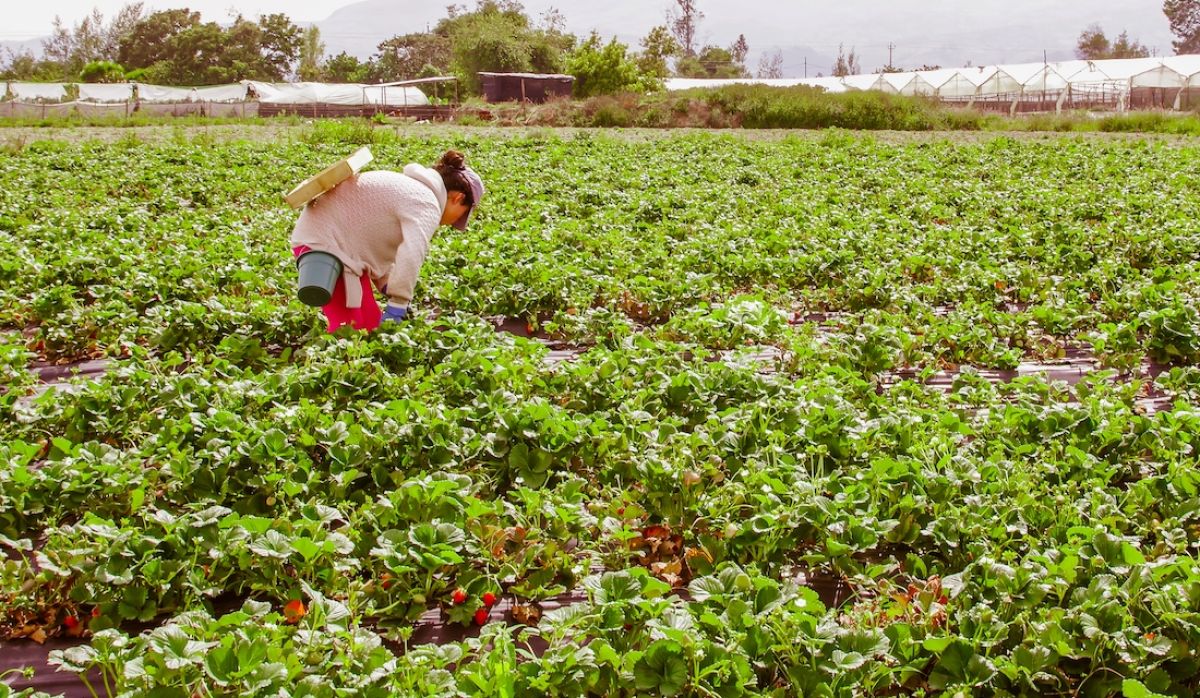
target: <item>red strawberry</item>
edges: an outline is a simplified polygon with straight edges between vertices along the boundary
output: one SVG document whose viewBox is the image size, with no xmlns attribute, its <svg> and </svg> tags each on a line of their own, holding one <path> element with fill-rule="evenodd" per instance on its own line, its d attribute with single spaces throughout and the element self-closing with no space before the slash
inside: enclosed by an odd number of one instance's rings
<svg viewBox="0 0 1200 698">
<path fill-rule="evenodd" d="M 298 600 L 290 600 L 284 607 L 284 611 L 285 619 L 290 623 L 297 623 L 306 613 L 306 608 L 302 601 Z"/>
<path fill-rule="evenodd" d="M 483 603 L 489 608 L 495 605 L 497 599 L 494 593 L 490 592 L 486 592 L 482 597 Z"/>
<path fill-rule="evenodd" d="M 95 607 L 92 609 L 91 616 L 93 618 L 98 618 L 102 615 L 99 607 Z"/>
<path fill-rule="evenodd" d="M 455 605 L 460 605 L 466 601 L 468 597 L 466 593 L 462 588 L 458 588 L 453 592 L 452 597 L 452 603 Z"/>
<path fill-rule="evenodd" d="M 69 615 L 65 617 L 63 622 L 66 627 L 71 630 L 76 629 L 79 625 L 79 621 L 75 615 Z"/>
<path fill-rule="evenodd" d="M 481 609 L 477 610 L 474 616 L 474 621 L 476 624 L 481 626 L 485 624 L 489 616 L 489 613 L 487 609 Z"/>
</svg>

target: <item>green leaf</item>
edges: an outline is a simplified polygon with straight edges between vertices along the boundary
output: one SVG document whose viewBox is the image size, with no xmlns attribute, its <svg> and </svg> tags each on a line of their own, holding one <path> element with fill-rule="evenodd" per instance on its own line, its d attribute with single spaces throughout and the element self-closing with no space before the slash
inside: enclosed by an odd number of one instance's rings
<svg viewBox="0 0 1200 698">
<path fill-rule="evenodd" d="M 275 530 L 269 530 L 254 542 L 249 545 L 249 549 L 256 554 L 265 557 L 286 560 L 294 550 L 290 540 L 283 534 Z"/>
<path fill-rule="evenodd" d="M 924 640 L 921 644 L 925 650 L 935 654 L 940 654 L 956 639 L 952 637 L 931 637 Z"/>
<path fill-rule="evenodd" d="M 1134 546 L 1128 542 L 1124 542 L 1121 546 L 1122 557 L 1125 563 L 1131 565 L 1142 565 L 1146 563 L 1146 560 L 1142 553 Z"/>
<path fill-rule="evenodd" d="M 137 488 L 130 492 L 130 513 L 136 513 L 142 506 L 144 502 L 146 493 L 144 488 Z"/>
<path fill-rule="evenodd" d="M 995 674 L 995 670 L 985 658 L 975 652 L 971 645 L 961 639 L 954 639 L 941 654 L 935 667 L 930 676 L 929 683 L 931 687 L 940 690 L 955 686 L 978 686 L 988 681 Z"/>
<path fill-rule="evenodd" d="M 1171 698 L 1168 696 L 1152 691 L 1140 682 L 1134 679 L 1125 679 L 1122 683 L 1122 693 L 1125 698 Z"/>
<path fill-rule="evenodd" d="M 834 664 L 839 670 L 846 671 L 852 671 L 860 668 L 867 663 L 868 658 L 860 653 L 856 652 L 845 653 L 840 650 L 835 650 L 831 653 Z"/>
<path fill-rule="evenodd" d="M 634 669 L 635 684 L 638 689 L 644 691 L 652 691 L 662 696 L 671 696 L 678 695 L 688 683 L 688 676 L 686 663 L 681 656 L 681 648 L 677 643 L 669 641 L 658 641 L 652 645 L 638 661 Z"/>
<path fill-rule="evenodd" d="M 217 684 L 222 686 L 229 685 L 233 680 L 238 668 L 238 661 L 236 653 L 231 647 L 220 646 L 211 649 L 205 657 L 204 662 L 205 669 L 208 674 Z"/>
<path fill-rule="evenodd" d="M 321 551 L 321 546 L 310 539 L 305 537 L 299 537 L 291 540 L 291 546 L 304 557 L 305 561 L 312 561 Z"/>
</svg>

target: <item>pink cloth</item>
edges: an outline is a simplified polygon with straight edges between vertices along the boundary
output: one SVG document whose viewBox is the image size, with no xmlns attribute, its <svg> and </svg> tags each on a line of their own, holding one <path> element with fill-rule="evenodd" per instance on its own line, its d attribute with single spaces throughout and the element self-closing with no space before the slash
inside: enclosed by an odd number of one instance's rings
<svg viewBox="0 0 1200 698">
<path fill-rule="evenodd" d="M 344 277 L 339 277 L 330 302 L 321 308 L 328 322 L 328 332 L 333 333 L 342 326 L 351 325 L 357 329 L 370 331 L 379 327 L 383 315 L 378 304 L 374 299 L 374 291 L 368 274 L 364 273 L 360 277 L 363 299 L 361 307 L 352 309 L 346 306 L 346 283 Z M 293 248 L 293 254 L 297 257 L 311 249 L 306 246 L 301 245 Z"/>
</svg>

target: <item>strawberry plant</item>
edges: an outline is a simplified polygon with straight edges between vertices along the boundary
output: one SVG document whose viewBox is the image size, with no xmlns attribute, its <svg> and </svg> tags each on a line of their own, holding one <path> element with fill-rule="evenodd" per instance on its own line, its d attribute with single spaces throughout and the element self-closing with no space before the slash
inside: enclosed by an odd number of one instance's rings
<svg viewBox="0 0 1200 698">
<path fill-rule="evenodd" d="M 68 671 L 98 670 L 111 695 L 1029 695 L 1192 695 L 1197 692 L 1198 550 L 1197 208 L 1193 144 L 1098 140 L 888 142 L 854 135 L 752 141 L 700 133 L 642 139 L 529 133 L 496 137 L 441 130 L 374 143 L 378 166 L 394 168 L 456 146 L 494 183 L 470 230 L 439 235 L 423 268 L 410 321 L 372 333 L 325 333 L 317 314 L 293 299 L 294 265 L 285 241 L 294 218 L 277 194 L 346 150 L 335 137 L 287 142 L 39 143 L 0 161 L 0 371 L 0 639 L 63 637 L 84 643 L 53 656 Z M 57 379 L 46 367 L 89 359 L 108 362 L 100 375 Z M 427 640 L 431 624 L 464 639 Z"/>
</svg>

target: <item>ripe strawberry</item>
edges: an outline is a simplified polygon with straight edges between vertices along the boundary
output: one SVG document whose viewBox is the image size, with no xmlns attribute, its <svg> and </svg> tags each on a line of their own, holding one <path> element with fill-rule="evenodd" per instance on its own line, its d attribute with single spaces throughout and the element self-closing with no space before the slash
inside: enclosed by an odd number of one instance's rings
<svg viewBox="0 0 1200 698">
<path fill-rule="evenodd" d="M 94 607 L 91 612 L 91 616 L 93 619 L 98 618 L 102 615 L 101 611 L 99 607 Z"/>
<path fill-rule="evenodd" d="M 491 592 L 486 592 L 482 597 L 483 602 L 486 607 L 490 608 L 495 605 L 497 599 L 495 594 Z"/>
<path fill-rule="evenodd" d="M 63 623 L 68 629 L 72 630 L 76 629 L 79 625 L 79 621 L 76 616 L 72 615 L 67 615 L 64 620 Z"/>
<path fill-rule="evenodd" d="M 460 605 L 466 601 L 468 597 L 466 592 L 462 588 L 458 588 L 453 592 L 452 597 L 452 603 L 455 605 Z"/>
<path fill-rule="evenodd" d="M 284 615 L 288 623 L 297 623 L 306 613 L 306 608 L 302 601 L 298 600 L 291 600 L 284 606 Z"/>
<path fill-rule="evenodd" d="M 481 608 L 474 613 L 474 621 L 477 625 L 481 626 L 485 624 L 489 616 L 488 610 Z"/>
</svg>

